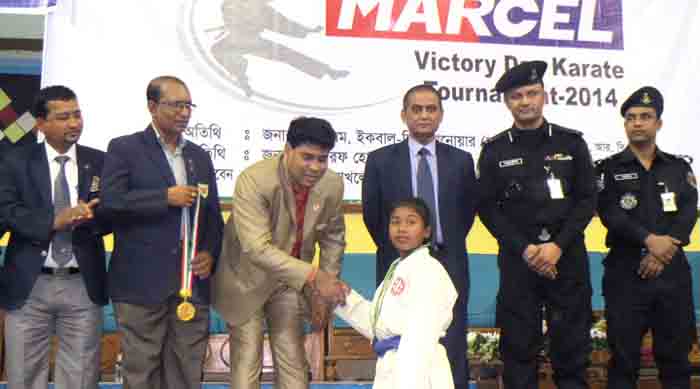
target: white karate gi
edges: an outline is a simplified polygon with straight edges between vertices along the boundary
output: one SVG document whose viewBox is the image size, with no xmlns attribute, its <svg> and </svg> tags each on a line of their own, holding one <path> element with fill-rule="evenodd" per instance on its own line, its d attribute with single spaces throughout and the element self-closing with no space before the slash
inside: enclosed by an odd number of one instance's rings
<svg viewBox="0 0 700 389">
<path fill-rule="evenodd" d="M 420 247 L 404 259 L 397 259 L 398 263 L 390 279 L 385 279 L 376 291 L 372 303 L 366 300 L 354 290 L 347 296 L 346 305 L 337 307 L 334 312 L 367 338 L 385 339 L 398 335 L 402 336 L 397 350 L 389 350 L 377 362 L 373 389 L 450 389 L 454 387 L 450 365 L 444 348 L 439 342 L 451 322 L 453 306 L 457 298 L 457 293 L 449 276 L 442 265 L 431 256 L 427 247 Z M 372 328 L 372 315 L 384 283 L 388 284 L 378 315 L 375 332 Z"/>
</svg>

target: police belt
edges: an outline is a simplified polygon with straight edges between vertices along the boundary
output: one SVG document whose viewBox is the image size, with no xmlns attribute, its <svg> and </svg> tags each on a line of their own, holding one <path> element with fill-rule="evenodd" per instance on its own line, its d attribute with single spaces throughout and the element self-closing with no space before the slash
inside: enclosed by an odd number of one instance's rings
<svg viewBox="0 0 700 389">
<path fill-rule="evenodd" d="M 401 337 L 399 335 L 391 337 L 380 340 L 374 338 L 372 345 L 374 351 L 379 358 L 383 357 L 385 353 L 391 350 L 397 350 L 400 343 Z"/>
</svg>

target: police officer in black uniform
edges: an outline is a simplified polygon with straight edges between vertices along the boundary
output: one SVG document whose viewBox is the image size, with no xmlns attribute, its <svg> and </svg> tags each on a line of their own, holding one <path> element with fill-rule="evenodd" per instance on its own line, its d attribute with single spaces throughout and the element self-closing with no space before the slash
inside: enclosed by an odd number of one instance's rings
<svg viewBox="0 0 700 389">
<path fill-rule="evenodd" d="M 608 385 L 612 388 L 636 388 L 640 361 L 640 346 L 644 335 L 650 328 L 653 336 L 653 352 L 664 389 L 690 388 L 690 373 L 688 354 L 695 337 L 695 322 L 690 269 L 682 248 L 689 243 L 690 234 L 696 222 L 698 197 L 695 178 L 689 164 L 683 158 L 663 152 L 656 145 L 656 134 L 662 128 L 663 96 L 654 87 L 643 87 L 631 95 L 620 108 L 629 144 L 623 151 L 597 163 L 599 194 L 598 212 L 603 223 L 608 229 L 606 244 L 610 250 L 604 261 L 603 291 L 606 303 L 607 335 L 612 354 L 608 372 Z"/>
<path fill-rule="evenodd" d="M 583 234 L 594 213 L 596 198 L 594 169 L 588 148 L 580 132 L 548 122 L 543 116 L 545 93 L 542 80 L 547 64 L 539 60 L 516 65 L 500 78 L 495 89 L 504 94 L 504 102 L 514 118 L 513 126 L 488 140 L 483 145 L 479 162 L 481 196 L 480 213 L 482 221 L 499 242 L 498 262 L 500 271 L 500 285 L 497 303 L 497 324 L 501 330 L 500 350 L 504 365 L 504 381 L 506 389 L 527 388 L 538 388 L 536 358 L 543 341 L 542 326 L 543 315 L 547 318 L 551 360 L 558 389 L 587 388 L 585 374 L 590 352 L 590 329 L 592 316 L 589 265 Z"/>
</svg>

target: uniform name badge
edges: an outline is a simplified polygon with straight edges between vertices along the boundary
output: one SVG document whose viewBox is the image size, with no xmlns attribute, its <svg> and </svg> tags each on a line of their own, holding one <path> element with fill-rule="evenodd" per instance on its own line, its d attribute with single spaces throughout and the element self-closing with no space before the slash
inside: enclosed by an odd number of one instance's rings
<svg viewBox="0 0 700 389">
<path fill-rule="evenodd" d="M 674 212 L 678 211 L 675 196 L 675 192 L 663 192 L 665 193 L 661 193 L 661 198 L 664 212 Z"/>
<path fill-rule="evenodd" d="M 564 199 L 564 194 L 562 186 L 561 180 L 553 176 L 547 179 L 547 185 L 549 190 L 550 198 L 556 200 Z"/>
</svg>

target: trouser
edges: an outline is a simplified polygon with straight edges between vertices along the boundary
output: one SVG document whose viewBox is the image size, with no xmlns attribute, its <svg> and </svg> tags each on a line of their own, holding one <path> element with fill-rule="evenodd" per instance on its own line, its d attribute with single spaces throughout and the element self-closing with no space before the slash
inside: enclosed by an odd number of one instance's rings
<svg viewBox="0 0 700 389">
<path fill-rule="evenodd" d="M 500 350 L 504 365 L 504 384 L 506 389 L 534 389 L 538 388 L 537 371 L 537 356 L 543 345 L 542 320 L 544 315 L 547 321 L 547 336 L 550 342 L 549 355 L 554 372 L 554 379 L 558 389 L 587 388 L 586 373 L 591 349 L 590 328 L 592 319 L 591 290 L 588 259 L 583 238 L 573 242 L 564 252 L 557 266 L 559 276 L 554 280 L 549 280 L 538 275 L 530 269 L 520 255 L 503 250 L 499 251 L 500 284 L 497 303 L 497 324 L 501 330 Z"/>
<path fill-rule="evenodd" d="M 467 265 L 466 263 L 449 263 L 449 255 L 447 249 L 432 249 L 431 253 L 446 269 L 458 291 L 458 297 L 453 308 L 453 319 L 440 343 L 445 347 L 448 359 L 450 363 L 455 389 L 468 389 L 469 371 L 467 355 L 466 339 L 467 317 L 468 285 L 468 274 L 465 269 Z M 454 278 L 459 276 L 464 277 L 464 280 L 455 280 Z M 465 258 L 462 254 L 457 258 Z"/>
<path fill-rule="evenodd" d="M 680 252 L 656 279 L 644 280 L 637 275 L 639 256 L 628 257 L 616 254 L 607 257 L 603 283 L 603 291 L 606 303 L 607 335 L 610 348 L 612 353 L 608 371 L 608 379 L 609 387 L 618 389 L 636 388 L 640 364 L 640 349 L 643 337 L 649 329 L 653 337 L 653 352 L 660 379 L 665 389 L 683 389 L 690 388 L 690 368 L 688 358 L 692 343 L 695 339 L 695 321 L 690 268 L 684 254 Z"/>
<path fill-rule="evenodd" d="M 44 389 L 48 387 L 50 339 L 52 335 L 57 335 L 58 341 L 54 378 L 55 389 L 97 389 L 100 373 L 100 342 L 103 320 L 102 307 L 93 303 L 89 297 L 81 273 L 63 276 L 53 275 L 39 275 L 25 304 L 19 309 L 7 311 L 5 325 L 6 355 L 6 364 L 9 389 Z"/>
<path fill-rule="evenodd" d="M 190 321 L 181 321 L 176 314 L 176 307 L 182 300 L 173 294 L 165 303 L 147 306 L 123 303 L 115 303 L 114 308 L 121 335 L 121 346 L 123 358 L 124 389 L 193 389 L 201 386 L 203 364 L 207 346 L 209 325 L 209 305 L 193 303 L 196 309 L 195 317 Z"/>
<path fill-rule="evenodd" d="M 229 327 L 231 379 L 231 388 L 242 389 L 259 389 L 262 364 L 263 342 L 266 322 L 269 334 L 271 349 L 275 371 L 275 389 L 307 389 L 309 385 L 309 368 L 303 343 L 304 335 L 303 319 L 304 313 L 303 296 L 297 291 L 286 286 L 281 286 L 271 296 L 261 309 L 255 312 L 249 320 L 239 325 Z"/>
</svg>

